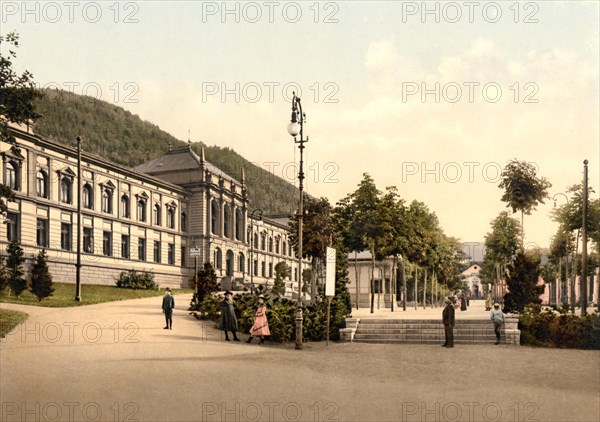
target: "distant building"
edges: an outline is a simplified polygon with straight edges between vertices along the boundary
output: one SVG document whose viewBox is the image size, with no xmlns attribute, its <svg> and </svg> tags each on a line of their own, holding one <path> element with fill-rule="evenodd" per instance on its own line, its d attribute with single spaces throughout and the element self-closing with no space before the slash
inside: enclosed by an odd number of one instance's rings
<svg viewBox="0 0 600 422">
<path fill-rule="evenodd" d="M 488 284 L 482 283 L 480 275 L 481 269 L 481 263 L 476 262 L 471 264 L 468 268 L 461 272 L 460 277 L 466 284 L 467 289 L 469 290 L 472 299 L 484 298 L 489 288 Z"/>
<path fill-rule="evenodd" d="M 77 244 L 77 215 L 78 191 L 81 192 L 81 221 L 82 283 L 113 284 L 122 270 L 151 271 L 160 286 L 185 287 L 193 276 L 195 266 L 210 262 L 215 269 L 223 288 L 241 288 L 250 284 L 250 270 L 254 271 L 253 282 L 257 284 L 273 283 L 275 265 L 284 260 L 292 269 L 292 278 L 286 281 L 289 287 L 299 276 L 298 263 L 290 243 L 287 218 L 280 216 L 253 222 L 254 233 L 250 232 L 250 205 L 242 168 L 239 180 L 223 172 L 187 147 L 175 150 L 170 148 L 165 154 L 133 169 L 117 165 L 95 155 L 83 152 L 81 163 L 81 188 L 78 183 L 76 150 L 19 128 L 12 128 L 16 143 L 1 142 L 3 183 L 11 187 L 16 195 L 15 201 L 8 203 L 5 231 L 0 238 L 0 253 L 5 256 L 7 244 L 12 240 L 20 242 L 28 259 L 32 259 L 42 248 L 48 252 L 50 269 L 56 282 L 74 282 Z M 254 262 L 250 262 L 251 248 Z"/>
</svg>

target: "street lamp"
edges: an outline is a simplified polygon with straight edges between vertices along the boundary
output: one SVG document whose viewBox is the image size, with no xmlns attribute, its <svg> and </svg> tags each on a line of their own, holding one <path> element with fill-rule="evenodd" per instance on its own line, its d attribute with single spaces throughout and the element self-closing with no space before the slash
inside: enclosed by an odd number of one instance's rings
<svg viewBox="0 0 600 422">
<path fill-rule="evenodd" d="M 77 136 L 77 175 L 78 179 L 77 186 L 77 237 L 76 260 L 76 295 L 75 300 L 79 302 L 81 299 L 81 185 L 82 181 L 81 172 L 81 138 Z"/>
<path fill-rule="evenodd" d="M 254 241 L 254 217 L 255 213 L 258 213 L 258 220 L 262 222 L 263 213 L 262 209 L 258 209 L 253 210 L 250 216 L 250 233 L 251 231 L 250 238 L 250 269 L 251 293 L 254 293 L 254 285 L 253 281 L 254 267 L 253 253 Z"/>
<path fill-rule="evenodd" d="M 288 132 L 294 139 L 294 141 L 298 146 L 300 153 L 300 164 L 298 176 L 299 182 L 299 196 L 298 221 L 298 296 L 296 314 L 296 340 L 295 349 L 299 350 L 302 349 L 302 333 L 303 315 L 301 299 L 302 283 L 303 233 L 303 181 L 304 177 L 303 168 L 303 155 L 304 143 L 308 141 L 308 137 L 304 140 L 303 133 L 303 126 L 306 115 L 302 112 L 301 101 L 293 91 L 291 120 L 287 128 Z M 295 138 L 299 135 L 299 139 Z"/>
</svg>

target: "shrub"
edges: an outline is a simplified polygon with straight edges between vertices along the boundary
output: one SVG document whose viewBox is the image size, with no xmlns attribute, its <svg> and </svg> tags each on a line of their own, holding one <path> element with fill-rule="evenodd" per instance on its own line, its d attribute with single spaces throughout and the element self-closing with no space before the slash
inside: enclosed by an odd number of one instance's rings
<svg viewBox="0 0 600 422">
<path fill-rule="evenodd" d="M 148 272 L 143 272 L 139 273 L 134 270 L 129 270 L 127 271 L 122 271 L 116 281 L 116 286 L 119 288 L 125 288 L 145 290 L 156 289 L 157 285 L 154 280 L 154 275 Z"/>
<path fill-rule="evenodd" d="M 561 312 L 557 314 L 551 309 L 542 310 L 540 305 L 528 305 L 520 315 L 519 326 L 521 333 L 521 344 L 546 347 L 565 348 L 593 349 L 600 350 L 600 314 L 596 313 L 582 317 Z"/>
<path fill-rule="evenodd" d="M 43 248 L 38 254 L 31 270 L 31 281 L 30 292 L 34 294 L 38 299 L 39 302 L 46 297 L 52 296 L 55 289 L 52 287 L 53 283 L 52 276 L 49 271 L 47 263 L 47 256 L 45 251 Z"/>
</svg>

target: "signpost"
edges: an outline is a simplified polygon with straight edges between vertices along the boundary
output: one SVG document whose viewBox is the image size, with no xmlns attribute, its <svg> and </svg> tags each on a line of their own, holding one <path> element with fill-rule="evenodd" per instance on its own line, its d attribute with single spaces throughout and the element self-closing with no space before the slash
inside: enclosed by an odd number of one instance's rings
<svg viewBox="0 0 600 422">
<path fill-rule="evenodd" d="M 336 262 L 336 250 L 333 248 L 327 247 L 326 252 L 326 273 L 325 294 L 327 298 L 327 326 L 326 345 L 328 346 L 329 342 L 330 332 L 330 308 L 332 299 L 335 294 L 335 284 Z"/>
</svg>

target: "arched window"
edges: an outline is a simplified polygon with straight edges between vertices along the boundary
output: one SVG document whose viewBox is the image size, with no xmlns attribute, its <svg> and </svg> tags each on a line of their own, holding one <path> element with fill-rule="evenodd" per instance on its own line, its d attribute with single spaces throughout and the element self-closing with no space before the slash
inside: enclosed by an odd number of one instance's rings
<svg viewBox="0 0 600 422">
<path fill-rule="evenodd" d="M 65 176 L 66 177 L 62 177 L 60 184 L 60 198 L 61 202 L 69 204 L 73 203 L 72 202 L 72 182 L 70 178 Z"/>
<path fill-rule="evenodd" d="M 287 245 L 285 241 L 283 241 L 282 248 L 282 255 L 284 255 L 285 257 L 287 249 Z"/>
<path fill-rule="evenodd" d="M 261 233 L 261 250 L 266 250 L 266 233 L 262 232 L 264 233 Z"/>
<path fill-rule="evenodd" d="M 175 211 L 176 211 L 174 207 L 168 207 L 167 209 L 166 222 L 168 228 L 173 229 L 175 228 Z"/>
<path fill-rule="evenodd" d="M 93 208 L 93 193 L 92 186 L 87 183 L 83 186 L 82 191 L 82 205 L 84 208 L 91 209 Z"/>
<path fill-rule="evenodd" d="M 19 184 L 20 176 L 19 172 L 20 166 L 14 161 L 10 161 L 6 163 L 5 170 L 5 184 L 13 190 L 20 190 L 20 182 Z"/>
<path fill-rule="evenodd" d="M 106 213 L 112 214 L 113 210 L 113 204 L 112 206 L 113 198 L 113 190 L 109 188 L 104 188 L 102 191 L 102 211 Z"/>
<path fill-rule="evenodd" d="M 235 216 L 235 240 L 242 241 L 243 231 L 244 226 L 243 215 L 240 209 L 236 207 Z"/>
<path fill-rule="evenodd" d="M 245 270 L 245 257 L 243 253 L 241 252 L 240 251 L 238 258 L 238 271 L 243 273 Z"/>
<path fill-rule="evenodd" d="M 233 251 L 229 250 L 227 250 L 226 255 L 226 275 L 229 276 L 233 276 L 234 274 L 234 255 Z"/>
<path fill-rule="evenodd" d="M 139 221 L 145 222 L 147 218 L 146 213 L 146 201 L 143 197 L 138 199 L 137 208 L 137 217 Z"/>
<path fill-rule="evenodd" d="M 222 269 L 222 252 L 220 248 L 216 248 L 214 254 L 215 268 L 220 269 Z"/>
<path fill-rule="evenodd" d="M 37 171 L 36 180 L 36 192 L 38 196 L 44 198 L 48 198 L 48 178 L 46 172 L 42 170 Z"/>
<path fill-rule="evenodd" d="M 269 244 L 268 242 L 269 246 L 268 246 L 269 248 L 269 252 L 273 252 L 273 238 L 271 237 L 269 237 Z"/>
<path fill-rule="evenodd" d="M 224 237 L 230 238 L 232 237 L 231 232 L 231 213 L 229 205 L 225 205 L 224 208 Z"/>
<path fill-rule="evenodd" d="M 220 223 L 219 225 L 220 220 L 219 219 L 220 215 L 219 211 L 219 207 L 216 201 L 213 200 L 211 203 L 211 232 L 216 235 L 220 235 Z"/>
<path fill-rule="evenodd" d="M 153 208 L 153 217 L 154 223 L 155 225 L 160 226 L 161 224 L 161 208 L 160 204 L 156 203 Z"/>
<path fill-rule="evenodd" d="M 121 198 L 121 216 L 125 218 L 129 218 L 130 216 L 130 203 L 128 195 L 124 194 Z"/>
<path fill-rule="evenodd" d="M 180 223 L 182 232 L 183 231 L 187 231 L 187 225 L 188 227 L 187 218 L 187 214 L 184 212 L 182 212 L 181 215 L 181 223 Z"/>
<path fill-rule="evenodd" d="M 280 236 L 276 237 L 275 248 L 275 253 L 278 254 L 280 253 Z"/>
<path fill-rule="evenodd" d="M 259 238 L 258 237 L 258 233 L 254 233 L 254 249 L 258 249 Z"/>
</svg>

